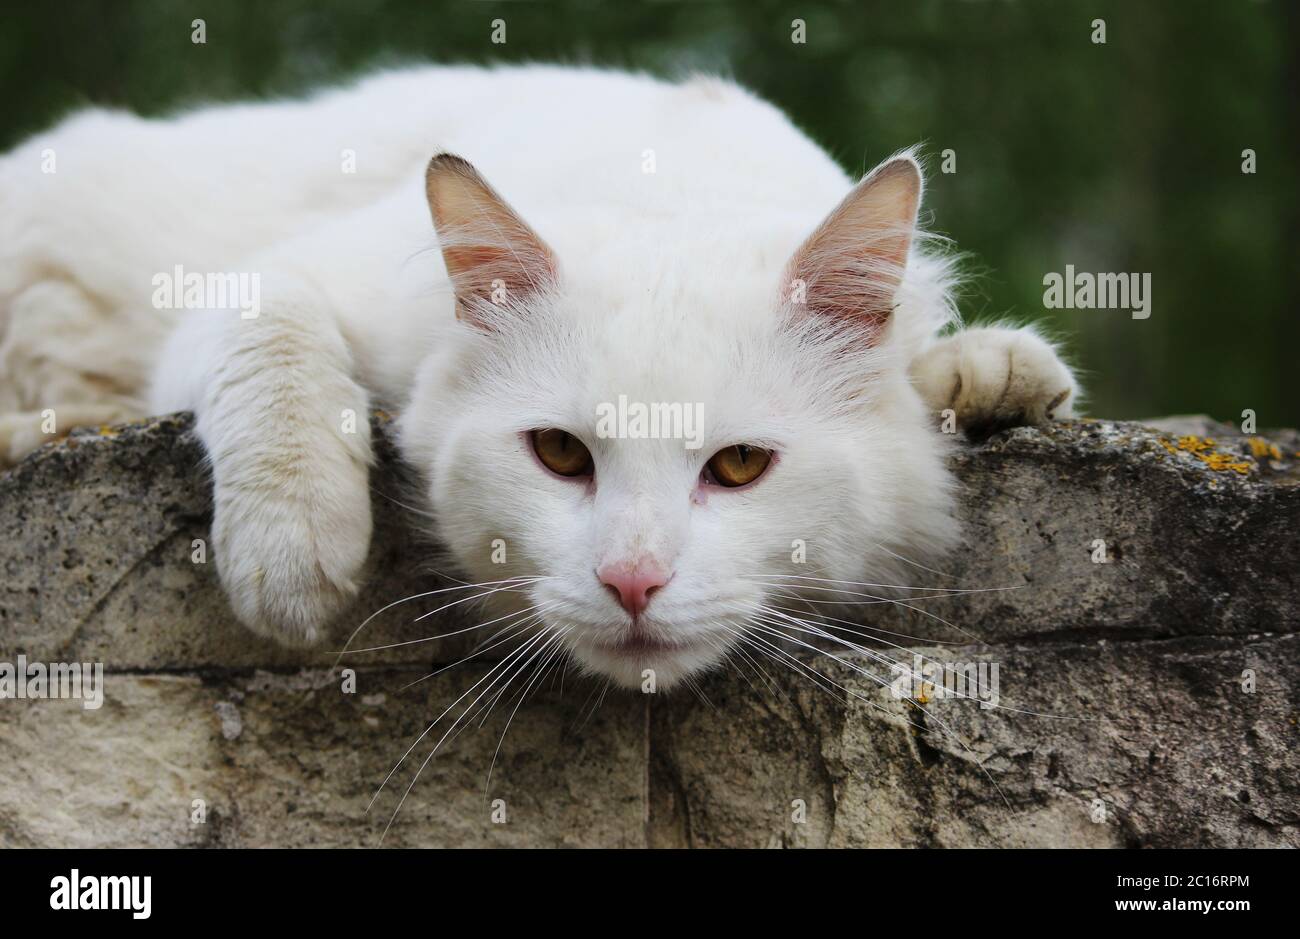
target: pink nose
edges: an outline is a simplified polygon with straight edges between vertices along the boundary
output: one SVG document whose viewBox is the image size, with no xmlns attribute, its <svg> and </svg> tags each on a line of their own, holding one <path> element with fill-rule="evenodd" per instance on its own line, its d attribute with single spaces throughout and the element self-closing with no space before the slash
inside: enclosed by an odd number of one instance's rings
<svg viewBox="0 0 1300 939">
<path fill-rule="evenodd" d="M 617 595 L 619 603 L 634 619 L 646 608 L 652 593 L 667 583 L 671 575 L 651 562 L 643 562 L 630 567 L 622 565 L 608 564 L 597 570 L 597 575 L 601 582 Z"/>
</svg>

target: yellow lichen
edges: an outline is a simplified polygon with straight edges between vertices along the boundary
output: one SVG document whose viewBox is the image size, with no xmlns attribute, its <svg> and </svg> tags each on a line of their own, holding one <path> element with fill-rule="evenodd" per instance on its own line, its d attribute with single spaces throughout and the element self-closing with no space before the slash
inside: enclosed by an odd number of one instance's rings
<svg viewBox="0 0 1300 939">
<path fill-rule="evenodd" d="M 1178 448 L 1195 454 L 1213 449 L 1216 444 L 1213 438 L 1201 438 L 1194 435 L 1186 435 L 1178 438 Z"/>
<path fill-rule="evenodd" d="M 1230 454 L 1211 453 L 1207 454 L 1195 454 L 1214 471 L 1234 471 L 1244 476 L 1250 472 L 1251 464 L 1241 461 L 1236 461 Z"/>
<path fill-rule="evenodd" d="M 1275 460 L 1280 460 L 1282 456 L 1280 449 L 1277 445 L 1258 437 L 1253 436 L 1247 438 L 1247 443 L 1254 457 L 1259 459 L 1267 456 Z"/>
<path fill-rule="evenodd" d="M 1182 452 L 1188 453 L 1207 465 L 1212 471 L 1221 472 L 1231 471 L 1246 476 L 1252 467 L 1251 463 L 1236 459 L 1234 455 L 1215 452 L 1216 441 L 1211 438 L 1204 438 L 1193 435 L 1186 435 L 1178 438 L 1176 446 L 1162 437 L 1159 442 L 1171 454 Z"/>
</svg>

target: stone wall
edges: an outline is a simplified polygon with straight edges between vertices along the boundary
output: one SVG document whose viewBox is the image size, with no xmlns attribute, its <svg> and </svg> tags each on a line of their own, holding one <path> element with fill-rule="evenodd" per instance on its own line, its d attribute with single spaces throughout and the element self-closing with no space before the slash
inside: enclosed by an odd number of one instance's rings
<svg viewBox="0 0 1300 939">
<path fill-rule="evenodd" d="M 700 695 L 609 693 L 571 678 L 523 699 L 496 754 L 513 701 L 447 742 L 411 790 L 383 843 L 413 846 L 1020 846 L 1300 846 L 1297 688 L 1300 684 L 1300 437 L 1292 430 L 1249 438 L 1200 419 L 1172 419 L 1145 426 L 1092 420 L 1008 431 L 964 448 L 953 458 L 964 487 L 969 547 L 928 578 L 943 585 L 1015 587 L 927 601 L 929 616 L 871 607 L 863 623 L 926 639 L 915 650 L 947 662 L 998 664 L 1000 709 L 919 689 L 921 700 L 896 698 L 876 677 L 894 678 L 873 658 L 800 654 L 788 668 L 743 664 L 701 682 Z M 287 650 L 252 636 L 228 613 L 211 563 L 194 563 L 194 539 L 206 539 L 211 502 L 200 450 L 185 416 L 74 434 L 0 477 L 0 661 L 104 662 L 105 704 L 89 711 L 75 701 L 0 700 L 0 846 L 377 845 L 412 774 L 409 762 L 367 811 L 376 789 L 413 739 L 491 666 L 476 661 L 424 678 L 467 652 L 466 636 L 347 657 L 357 676 L 356 694 L 341 694 L 336 641 L 318 650 Z M 377 533 L 370 586 L 342 624 L 354 625 L 389 602 L 450 583 L 431 572 L 437 550 L 408 527 L 410 492 L 379 424 L 381 463 L 373 488 Z M 381 645 L 454 629 L 466 621 L 444 614 L 411 624 L 437 597 L 397 606 L 366 627 L 366 644 Z M 193 823 L 194 800 L 204 800 L 205 821 Z"/>
</svg>

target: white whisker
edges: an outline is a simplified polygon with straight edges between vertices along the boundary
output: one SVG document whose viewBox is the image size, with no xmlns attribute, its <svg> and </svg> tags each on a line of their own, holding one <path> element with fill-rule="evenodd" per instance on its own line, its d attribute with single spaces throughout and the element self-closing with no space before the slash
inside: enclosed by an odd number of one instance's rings
<svg viewBox="0 0 1300 939">
<path fill-rule="evenodd" d="M 381 614 L 392 608 L 409 601 L 461 589 L 476 588 L 522 580 L 534 581 L 547 578 L 526 579 L 520 578 L 510 578 L 505 580 L 489 582 L 481 584 L 465 584 L 443 588 L 416 594 L 394 601 L 382 607 L 362 621 L 350 635 L 347 641 L 335 660 L 334 667 L 337 666 L 343 655 L 348 654 L 348 647 L 360 632 L 371 622 Z"/>
<path fill-rule="evenodd" d="M 519 696 L 519 700 L 509 715 L 493 755 L 485 783 L 485 799 L 490 791 L 490 784 L 493 771 L 507 733 L 516 714 L 526 698 L 528 691 L 543 673 L 549 661 L 564 654 L 563 637 L 574 628 L 570 625 L 558 632 L 554 638 L 555 645 L 538 666 L 529 682 L 524 687 Z"/>
<path fill-rule="evenodd" d="M 477 687 L 500 670 L 507 668 L 512 661 L 523 653 L 545 633 L 541 632 L 527 640 L 521 646 L 500 662 L 495 665 L 477 681 L 453 701 L 417 738 L 399 759 L 375 793 L 367 807 L 367 813 L 373 806 L 375 801 L 402 764 L 414 749 L 457 704 Z M 488 685 L 489 690 L 497 679 L 493 679 L 492 683 Z M 389 827 L 393 823 L 390 818 Z M 385 834 L 389 828 L 385 827 Z"/>
</svg>

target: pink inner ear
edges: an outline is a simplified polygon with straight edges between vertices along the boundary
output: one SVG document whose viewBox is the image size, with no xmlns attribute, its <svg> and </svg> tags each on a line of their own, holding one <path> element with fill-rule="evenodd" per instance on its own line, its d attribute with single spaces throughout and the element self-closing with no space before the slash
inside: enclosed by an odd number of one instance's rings
<svg viewBox="0 0 1300 939">
<path fill-rule="evenodd" d="M 547 255 L 541 255 L 534 251 L 516 252 L 507 246 L 465 244 L 445 246 L 443 250 L 444 261 L 458 296 L 463 300 L 472 298 L 493 302 L 495 290 L 500 286 L 509 294 L 520 295 L 527 294 L 541 289 L 554 280 L 555 271 L 553 263 Z"/>
<path fill-rule="evenodd" d="M 836 251 L 819 259 L 809 257 L 803 267 L 794 267 L 787 298 L 795 310 L 821 317 L 828 317 L 860 331 L 862 342 L 874 346 L 880 339 L 891 318 L 897 288 L 901 280 L 901 265 L 858 251 Z M 798 302 L 802 293 L 803 303 Z"/>
<path fill-rule="evenodd" d="M 896 291 L 901 281 L 906 249 L 876 253 L 863 245 L 811 252 L 803 257 L 803 263 L 794 268 L 792 296 L 798 293 L 799 283 L 803 285 L 804 306 L 812 313 L 852 319 L 886 320 L 892 311 Z M 900 253 L 904 255 L 899 261 L 893 258 Z"/>
<path fill-rule="evenodd" d="M 471 318 L 488 303 L 518 310 L 521 299 L 554 283 L 558 270 L 551 250 L 465 160 L 444 153 L 431 162 L 426 180 L 429 201 L 445 265 L 457 297 L 457 316 Z"/>
<path fill-rule="evenodd" d="M 920 194 L 920 174 L 911 159 L 901 158 L 882 165 L 859 184 L 795 253 L 788 268 L 786 300 L 796 308 L 860 325 L 866 329 L 874 342 L 889 320 L 908 257 Z"/>
</svg>

